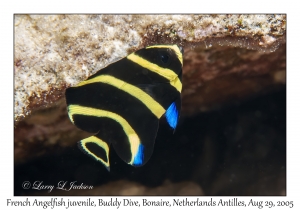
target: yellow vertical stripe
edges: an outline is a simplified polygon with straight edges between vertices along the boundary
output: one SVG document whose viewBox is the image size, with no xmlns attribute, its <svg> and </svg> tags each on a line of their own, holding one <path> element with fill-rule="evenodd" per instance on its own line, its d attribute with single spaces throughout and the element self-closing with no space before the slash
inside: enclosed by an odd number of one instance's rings
<svg viewBox="0 0 300 210">
<path fill-rule="evenodd" d="M 160 75 L 169 80 L 171 85 L 176 88 L 179 92 L 181 92 L 182 86 L 181 82 L 174 83 L 173 81 L 175 81 L 178 76 L 176 73 L 171 70 L 167 68 L 163 68 L 155 64 L 150 62 L 147 60 L 133 53 L 127 56 L 127 58 L 133 62 L 151 71 Z"/>
<path fill-rule="evenodd" d="M 177 89 L 177 91 L 181 93 L 182 88 L 182 84 L 178 76 L 175 80 L 170 81 L 170 84 Z"/>
<path fill-rule="evenodd" d="M 169 80 L 174 80 L 177 76 L 177 74 L 171 70 L 167 68 L 163 68 L 154 63 L 152 63 L 145 59 L 139 56 L 134 53 L 133 53 L 129 55 L 128 54 L 127 58 L 132 61 L 147 69 L 160 75 L 168 79 Z"/>
<path fill-rule="evenodd" d="M 82 86 L 88 84 L 99 82 L 111 85 L 118 88 L 119 89 L 128 93 L 136 98 L 142 102 L 158 119 L 164 114 L 166 110 L 157 102 L 150 96 L 145 92 L 135 86 L 132 85 L 114 77 L 109 75 L 101 75 L 85 81 L 80 82 L 76 87 Z"/>
<path fill-rule="evenodd" d="M 74 114 L 87 116 L 102 117 L 110 118 L 114 120 L 120 124 L 129 140 L 131 151 L 132 156 L 130 161 L 129 164 L 133 164 L 134 158 L 138 152 L 138 148 L 140 144 L 140 140 L 137 134 L 127 121 L 119 115 L 115 113 L 105 110 L 98 109 L 76 105 L 69 105 L 68 108 L 69 112 L 68 112 L 70 120 L 74 123 L 73 116 Z"/>
</svg>

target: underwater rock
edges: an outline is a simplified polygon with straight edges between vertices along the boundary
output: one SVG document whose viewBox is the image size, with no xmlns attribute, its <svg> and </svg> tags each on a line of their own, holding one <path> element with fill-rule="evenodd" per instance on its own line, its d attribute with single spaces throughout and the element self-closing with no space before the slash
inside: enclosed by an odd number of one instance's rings
<svg viewBox="0 0 300 210">
<path fill-rule="evenodd" d="M 260 95 L 285 87 L 286 79 L 286 49 L 284 44 L 274 52 L 270 53 L 263 52 L 241 48 L 225 47 L 214 47 L 207 49 L 199 47 L 194 50 L 186 50 L 184 59 L 183 82 L 184 87 L 182 91 L 182 113 L 185 115 L 193 115 L 197 113 L 219 108 L 227 104 L 232 104 L 239 103 L 250 98 Z"/>
<path fill-rule="evenodd" d="M 60 100 L 51 107 L 46 109 L 37 110 L 31 115 L 17 125 L 14 130 L 14 150 L 15 164 L 24 163 L 32 158 L 36 158 L 46 154 L 58 152 L 63 148 L 76 144 L 76 142 L 82 139 L 87 137 L 89 134 L 82 131 L 78 129 L 74 129 L 74 126 L 66 116 L 66 107 L 64 101 Z"/>
<path fill-rule="evenodd" d="M 245 70 L 247 75 L 261 71 L 269 71 L 267 64 L 269 55 L 273 57 L 270 52 L 276 52 L 280 45 L 285 43 L 286 15 L 15 15 L 15 48 L 14 69 L 15 73 L 14 114 L 15 121 L 19 121 L 38 108 L 51 106 L 55 102 L 63 97 L 65 88 L 76 84 L 107 65 L 125 56 L 131 52 L 152 44 L 164 44 L 169 43 L 181 45 L 187 50 L 199 47 L 204 49 L 185 56 L 185 60 L 195 56 L 199 51 L 201 59 L 184 63 L 184 74 L 190 75 L 190 70 L 197 71 L 201 74 L 202 65 L 209 65 L 212 73 L 194 79 L 199 80 L 198 84 L 204 82 L 200 79 L 209 76 L 211 79 L 223 75 L 223 70 L 231 68 L 236 64 L 250 65 L 253 59 L 266 58 L 260 68 L 240 68 L 238 72 L 243 75 Z M 213 52 L 218 51 L 227 54 L 228 48 L 221 46 L 238 47 L 238 50 L 232 50 L 227 56 L 239 54 L 239 59 L 232 57 L 228 60 L 224 60 L 221 69 L 216 69 L 221 65 L 213 66 L 213 59 L 221 59 L 223 55 L 215 54 L 211 57 Z M 189 80 L 185 79 L 185 87 L 189 89 L 194 87 L 189 85 Z M 238 71 L 233 68 L 230 73 Z"/>
</svg>

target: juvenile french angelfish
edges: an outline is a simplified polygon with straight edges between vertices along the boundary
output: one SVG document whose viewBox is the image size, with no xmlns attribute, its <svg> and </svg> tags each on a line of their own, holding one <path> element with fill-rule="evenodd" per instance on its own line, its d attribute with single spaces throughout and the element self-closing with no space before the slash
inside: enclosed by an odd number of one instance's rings
<svg viewBox="0 0 300 210">
<path fill-rule="evenodd" d="M 154 45 L 139 50 L 116 62 L 102 69 L 84 81 L 80 82 L 77 86 L 68 88 L 65 93 L 69 118 L 74 125 L 83 130 L 93 135 L 78 142 L 79 147 L 83 152 L 104 164 L 107 169 L 110 170 L 109 153 L 110 144 L 111 144 L 121 159 L 132 166 L 142 166 L 147 162 L 152 154 L 159 125 L 160 118 L 164 115 L 170 127 L 175 130 L 178 122 L 181 107 L 181 103 L 183 52 L 182 48 L 175 45 Z"/>
</svg>

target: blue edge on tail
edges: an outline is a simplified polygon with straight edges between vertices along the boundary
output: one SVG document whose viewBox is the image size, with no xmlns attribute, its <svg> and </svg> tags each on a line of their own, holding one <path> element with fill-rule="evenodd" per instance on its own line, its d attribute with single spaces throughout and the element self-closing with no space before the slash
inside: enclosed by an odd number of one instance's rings
<svg viewBox="0 0 300 210">
<path fill-rule="evenodd" d="M 166 111 L 165 115 L 168 123 L 170 126 L 171 127 L 174 129 L 176 128 L 178 120 L 178 112 L 175 102 L 173 102 Z"/>
<path fill-rule="evenodd" d="M 170 126 L 171 127 L 174 129 L 176 128 L 178 120 L 178 111 L 175 102 L 173 102 L 166 111 L 165 115 L 168 123 Z M 144 146 L 141 144 L 140 143 L 138 150 L 137 154 L 136 154 L 134 159 L 133 164 L 134 165 L 138 166 L 143 164 L 144 154 Z"/>
<path fill-rule="evenodd" d="M 144 154 L 144 146 L 141 144 L 140 143 L 137 154 L 135 156 L 133 163 L 134 165 L 138 166 L 143 164 Z"/>
</svg>

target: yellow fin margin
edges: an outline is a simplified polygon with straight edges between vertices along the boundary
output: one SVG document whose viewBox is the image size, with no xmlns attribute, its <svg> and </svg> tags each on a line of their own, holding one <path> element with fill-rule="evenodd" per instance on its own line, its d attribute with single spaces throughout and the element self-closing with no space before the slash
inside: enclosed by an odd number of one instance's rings
<svg viewBox="0 0 300 210">
<path fill-rule="evenodd" d="M 106 166 L 106 167 L 109 171 L 110 166 L 109 159 L 109 147 L 107 143 L 99 138 L 94 136 L 90 136 L 90 137 L 84 139 L 79 142 L 81 149 L 83 149 L 87 154 L 91 156 L 95 159 L 99 161 Z M 106 155 L 107 162 L 100 158 L 89 150 L 86 145 L 88 143 L 92 143 L 96 144 L 100 147 L 105 151 Z"/>
</svg>

